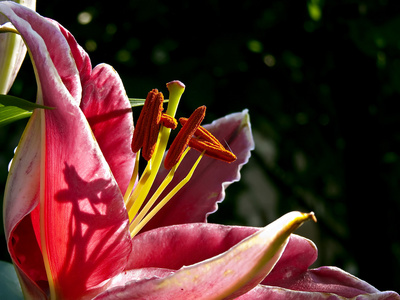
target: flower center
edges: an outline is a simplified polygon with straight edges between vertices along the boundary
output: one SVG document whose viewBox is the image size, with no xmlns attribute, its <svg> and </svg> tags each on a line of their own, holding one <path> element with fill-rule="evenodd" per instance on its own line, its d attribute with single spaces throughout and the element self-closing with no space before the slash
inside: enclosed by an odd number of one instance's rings
<svg viewBox="0 0 400 300">
<path fill-rule="evenodd" d="M 155 89 L 149 92 L 137 122 L 132 141 L 132 151 L 137 152 L 135 166 L 130 183 L 124 197 L 126 207 L 129 215 L 131 236 L 134 237 L 167 202 L 190 180 L 197 166 L 204 155 L 230 163 L 236 160 L 236 156 L 230 151 L 224 148 L 220 142 L 209 132 L 200 125 L 205 115 L 206 107 L 202 106 L 195 110 L 189 118 L 183 118 L 179 120 L 182 127 L 172 143 L 164 161 L 164 166 L 169 172 L 147 203 L 143 206 L 161 165 L 166 149 L 171 129 L 176 129 L 177 123 L 175 116 L 178 105 L 185 88 L 184 84 L 176 80 L 166 84 L 170 94 L 167 110 L 163 113 L 163 106 L 164 98 L 162 93 Z M 172 180 L 177 169 L 187 153 L 192 148 L 202 153 L 184 179 L 180 182 L 163 198 L 159 200 L 159 197 Z M 147 162 L 147 166 L 138 180 L 140 151 Z M 157 205 L 152 208 L 157 201 Z"/>
</svg>

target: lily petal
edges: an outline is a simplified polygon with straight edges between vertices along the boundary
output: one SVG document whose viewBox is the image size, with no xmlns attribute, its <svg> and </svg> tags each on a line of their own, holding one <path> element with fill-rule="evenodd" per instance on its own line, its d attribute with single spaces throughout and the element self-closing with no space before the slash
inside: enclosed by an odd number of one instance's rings
<svg viewBox="0 0 400 300">
<path fill-rule="evenodd" d="M 240 169 L 248 160 L 250 156 L 250 151 L 254 149 L 254 143 L 251 132 L 251 128 L 248 111 L 244 110 L 243 112 L 232 114 L 220 119 L 216 120 L 212 124 L 204 126 L 207 129 L 218 139 L 229 146 L 233 153 L 237 156 L 237 160 L 231 164 L 207 157 L 203 158 L 197 167 L 192 178 L 162 209 L 146 226 L 144 230 L 147 230 L 163 226 L 178 224 L 197 222 L 205 222 L 208 215 L 216 211 L 220 202 L 225 198 L 225 189 L 232 183 L 240 180 Z M 163 195 L 167 193 L 178 183 L 185 177 L 196 160 L 200 153 L 192 149 L 186 156 L 179 167 L 174 178 L 164 192 Z M 154 186 L 157 187 L 168 173 L 162 166 Z M 153 187 L 151 194 L 155 191 Z"/>
<path fill-rule="evenodd" d="M 316 245 L 310 240 L 293 234 L 290 238 L 289 242 L 282 256 L 275 267 L 262 283 L 266 285 L 277 286 L 283 287 L 281 282 L 289 282 L 294 279 L 295 280 L 303 275 L 316 260 L 318 255 Z"/>
<path fill-rule="evenodd" d="M 288 285 L 290 289 L 294 290 L 314 292 L 321 292 L 337 294 L 337 295 L 349 298 L 364 294 L 379 294 L 379 290 L 362 280 L 336 267 L 321 267 L 309 271 L 296 281 L 293 281 Z M 399 299 L 398 294 L 396 299 Z M 287 283 L 283 283 L 285 286 Z"/>
<path fill-rule="evenodd" d="M 350 298 L 361 299 L 399 299 L 398 293 L 390 292 L 381 292 L 366 282 L 336 267 L 323 267 L 311 270 L 308 269 L 315 261 L 317 257 L 317 249 L 313 242 L 307 239 L 292 234 L 290 240 L 282 256 L 272 271 L 263 281 L 261 286 L 238 299 L 329 299 L 346 299 Z"/>
<path fill-rule="evenodd" d="M 131 177 L 135 161 L 136 154 L 131 151 L 131 143 L 133 132 L 133 120 L 131 108 L 129 101 L 120 78 L 114 69 L 110 65 L 102 64 L 95 67 L 92 72 L 91 78 L 84 83 L 83 92 L 83 98 L 80 106 L 88 121 L 95 137 L 123 194 L 125 193 Z"/>
<path fill-rule="evenodd" d="M 200 261 L 205 260 L 226 251 L 233 246 L 249 236 L 260 230 L 260 228 L 241 226 L 229 226 L 217 224 L 205 223 L 192 223 L 163 227 L 144 232 L 135 237 L 127 269 L 146 268 L 164 268 L 176 270 L 186 265 L 190 265 Z M 292 234 L 286 247 L 281 257 L 276 266 L 266 278 L 263 282 L 265 284 L 274 285 L 275 281 L 279 283 L 283 278 L 290 278 L 306 272 L 308 268 L 317 259 L 317 249 L 313 242 L 296 234 Z M 162 239 L 170 241 L 169 243 L 161 243 Z M 205 245 L 199 248 L 199 243 L 203 243 Z M 159 246 L 154 247 L 155 243 Z M 196 232 L 195 236 L 192 232 Z"/>
<path fill-rule="evenodd" d="M 247 237 L 259 230 L 259 228 L 239 226 L 227 226 L 218 224 L 202 223 L 190 223 L 163 227 L 144 232 L 135 237 L 132 250 L 126 270 L 154 267 L 152 268 L 163 268 L 177 270 L 186 265 L 191 265 L 222 253 L 226 251 Z M 199 243 L 205 245 L 199 248 Z M 169 243 L 162 243 L 165 239 Z"/>
<path fill-rule="evenodd" d="M 287 277 L 282 277 L 280 281 L 269 284 L 270 282 L 267 277 L 263 284 L 266 284 L 261 292 L 267 294 L 268 293 L 272 297 L 264 299 L 274 299 L 274 292 L 278 295 L 284 294 L 296 296 L 296 294 L 300 295 L 309 296 L 313 299 L 325 299 L 321 296 L 328 294 L 333 295 L 332 299 L 340 299 L 344 298 L 349 299 L 400 299 L 399 295 L 393 292 L 381 292 L 366 282 L 336 267 L 320 267 L 320 268 L 309 270 L 302 273 Z M 283 287 L 278 291 L 273 290 L 277 287 Z M 270 287 L 272 290 L 268 292 L 267 291 Z"/>
<path fill-rule="evenodd" d="M 341 300 L 350 299 L 350 298 L 343 297 L 336 294 L 323 292 L 315 292 L 299 291 L 282 288 L 279 287 L 259 285 L 247 293 L 237 298 L 237 300 L 310 300 Z M 354 297 L 351 297 L 351 300 L 396 300 L 400 299 L 398 295 L 394 292 L 387 291 L 389 292 L 378 292 L 366 294 L 360 294 Z"/>
<path fill-rule="evenodd" d="M 46 234 L 46 243 L 51 271 L 59 294 L 66 298 L 78 298 L 83 296 L 92 289 L 124 269 L 130 249 L 130 240 L 127 228 L 128 218 L 121 193 L 109 170 L 108 166 L 98 147 L 97 143 L 93 139 L 85 118 L 78 107 L 65 103 L 64 107 L 58 106 L 58 113 L 46 114 L 46 150 L 45 157 L 46 161 L 44 197 L 40 199 L 45 202 Z M 65 116 L 62 111 L 72 112 L 74 116 Z M 65 125 L 69 129 L 63 131 Z"/>
<path fill-rule="evenodd" d="M 106 281 L 124 269 L 131 246 L 129 233 L 127 229 L 128 219 L 121 192 L 111 173 L 107 163 L 94 138 L 86 119 L 78 105 L 82 89 L 79 72 L 71 53 L 68 42 L 57 26 L 33 12 L 12 2 L 0 2 L 0 9 L 10 20 L 27 43 L 35 68 L 38 84 L 38 102 L 56 108 L 53 110 L 37 112 L 27 132 L 38 139 L 34 141 L 27 137 L 23 139 L 14 161 L 24 161 L 21 168 L 11 167 L 15 171 L 10 173 L 10 186 L 6 192 L 6 203 L 12 207 L 6 207 L 6 219 L 13 220 L 7 230 L 9 250 L 19 270 L 23 272 L 23 280 L 27 279 L 33 283 L 26 286 L 27 291 L 35 285 L 39 286 L 43 274 L 35 278 L 25 267 L 24 261 L 32 258 L 31 248 L 23 250 L 15 244 L 26 239 L 25 234 L 30 234 L 37 239 L 37 250 L 41 249 L 51 293 L 54 282 L 54 293 L 63 298 L 82 298 L 100 290 Z M 32 166 L 36 169 L 27 174 L 39 174 L 40 181 L 32 179 L 29 184 L 35 188 L 29 191 L 21 182 L 24 177 L 22 171 L 29 171 Z M 29 223 L 34 232 L 24 232 L 18 228 L 30 215 Z M 26 196 L 24 200 L 16 199 L 17 192 Z M 15 186 L 21 187 L 23 191 L 16 191 Z M 17 212 L 17 216 L 8 214 Z"/>
<path fill-rule="evenodd" d="M 90 58 L 86 52 L 76 41 L 74 37 L 70 32 L 57 22 L 51 19 L 47 19 L 48 21 L 53 23 L 58 29 L 62 34 L 66 40 L 70 49 L 70 54 L 71 54 L 77 70 L 79 75 L 83 87 L 88 79 L 89 80 L 91 75 L 92 69 Z M 81 98 L 81 94 L 71 92 L 71 93 L 77 101 L 78 105 Z M 58 51 L 57 44 L 51 44 L 50 49 L 54 49 L 55 52 Z M 64 84 L 69 81 L 63 79 Z M 55 63 L 56 68 L 58 69 L 56 61 Z M 65 84 L 68 88 L 69 84 Z M 46 43 L 48 46 L 49 42 Z M 72 77 L 75 78 L 75 75 Z M 69 77 L 65 77 L 66 79 Z M 63 76 L 60 77 L 63 78 Z"/>
<path fill-rule="evenodd" d="M 34 111 L 31 117 L 20 141 L 11 166 L 5 190 L 4 199 L 4 225 L 7 244 L 10 254 L 20 278 L 22 288 L 24 295 L 28 295 L 34 299 L 45 299 L 45 293 L 44 291 L 47 287 L 47 278 L 39 244 L 33 227 L 30 213 L 38 205 L 40 184 L 39 182 L 40 174 L 40 143 L 41 139 L 40 130 L 40 116 L 38 116 L 38 111 Z M 24 176 L 17 176 L 20 174 L 24 174 Z"/>
<path fill-rule="evenodd" d="M 171 275 L 163 278 L 154 278 L 135 281 L 129 281 L 123 286 L 111 288 L 94 299 L 233 299 L 245 293 L 254 287 L 268 274 L 280 257 L 292 232 L 308 219 L 313 218 L 313 214 L 302 214 L 298 212 L 292 212 L 282 217 L 261 230 L 255 233 L 227 251 L 208 260 L 186 267 L 182 268 Z"/>
<path fill-rule="evenodd" d="M 76 41 L 70 32 L 54 20 L 48 19 L 48 21 L 53 23 L 61 32 L 67 41 L 79 75 L 82 92 L 82 101 L 79 93 L 80 88 L 76 89 L 76 93 L 74 93 L 74 88 L 68 88 L 74 85 L 68 84 L 68 76 L 63 81 L 80 106 L 85 115 L 88 120 L 94 135 L 109 165 L 111 170 L 119 185 L 122 192 L 124 193 L 131 177 L 135 159 L 135 154 L 131 151 L 130 142 L 132 138 L 133 128 L 133 120 L 131 112 L 131 106 L 122 82 L 116 71 L 110 66 L 106 64 L 101 64 L 97 66 L 92 70 L 90 59 L 88 55 Z M 58 44 L 50 47 L 58 47 Z M 61 50 L 55 49 L 56 52 Z"/>
<path fill-rule="evenodd" d="M 122 272 L 113 278 L 107 286 L 108 291 L 109 290 L 115 287 L 120 288 L 118 287 L 124 286 L 127 282 L 134 281 L 139 281 L 144 279 L 157 278 L 161 278 L 166 277 L 174 273 L 176 271 L 174 270 L 159 268 L 142 268 L 140 269 L 134 269 L 127 271 Z"/>
<path fill-rule="evenodd" d="M 46 52 L 42 58 L 50 59 L 55 70 L 60 80 L 75 100 L 79 103 L 82 92 L 80 77 L 74 57 L 68 42 L 60 30 L 60 26 L 54 21 L 42 17 L 31 10 L 12 2 L 1 2 L 1 10 L 16 28 L 27 44 L 31 41 L 40 39 L 46 48 Z M 38 65 L 44 61 L 32 61 L 36 67 L 41 67 Z M 32 47 L 28 47 L 31 52 L 38 49 Z M 46 24 L 45 27 L 40 25 Z"/>
</svg>

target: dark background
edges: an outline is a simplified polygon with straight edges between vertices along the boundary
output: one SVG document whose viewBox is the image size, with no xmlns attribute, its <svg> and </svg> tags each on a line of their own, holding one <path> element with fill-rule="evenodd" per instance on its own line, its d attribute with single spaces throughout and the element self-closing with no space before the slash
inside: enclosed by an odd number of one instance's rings
<svg viewBox="0 0 400 300">
<path fill-rule="evenodd" d="M 244 167 L 241 181 L 228 188 L 227 198 L 210 220 L 217 223 L 263 226 L 290 210 L 314 211 L 319 220 L 317 224 L 308 224 L 298 232 L 313 239 L 319 248 L 320 258 L 316 265 L 336 265 L 353 273 L 382 290 L 400 290 L 400 159 L 399 155 L 400 133 L 400 114 L 398 108 L 400 85 L 400 6 L 396 0 L 272 1 L 137 1 L 62 1 L 38 0 L 37 10 L 40 14 L 57 20 L 73 33 L 77 40 L 90 54 L 93 65 L 103 62 L 111 64 L 121 75 L 129 97 L 144 98 L 150 89 L 158 88 L 166 93 L 165 83 L 175 79 L 181 80 L 187 86 L 178 115 L 185 116 L 203 103 L 208 106 L 207 123 L 218 117 L 247 108 L 250 112 L 256 144 L 250 163 Z M 0 129 L 0 190 L 4 190 L 8 164 L 26 121 L 24 120 Z M 10 94 L 35 100 L 36 88 L 31 63 L 27 60 Z M 8 260 L 5 243 L 2 243 L 1 259 Z M 86 15 L 90 15 L 89 24 L 78 20 Z M 140 111 L 134 110 L 135 118 Z"/>
</svg>

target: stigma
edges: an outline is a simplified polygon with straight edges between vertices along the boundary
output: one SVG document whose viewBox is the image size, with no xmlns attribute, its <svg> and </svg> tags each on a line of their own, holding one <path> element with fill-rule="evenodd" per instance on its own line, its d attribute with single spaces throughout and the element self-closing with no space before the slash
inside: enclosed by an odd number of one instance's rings
<svg viewBox="0 0 400 300">
<path fill-rule="evenodd" d="M 131 237 L 135 236 L 148 222 L 191 178 L 204 155 L 219 160 L 230 163 L 236 160 L 235 154 L 225 148 L 216 137 L 201 125 L 206 113 L 206 107 L 202 106 L 196 109 L 189 118 L 180 118 L 179 122 L 182 126 L 172 143 L 167 153 L 166 150 L 171 130 L 175 130 L 178 125 L 175 115 L 182 95 L 186 86 L 178 80 L 167 83 L 169 94 L 168 106 L 165 112 L 163 106 L 165 101 L 162 93 L 155 89 L 148 93 L 141 112 L 136 124 L 132 140 L 132 151 L 136 153 L 136 161 L 130 184 L 125 194 L 124 198 L 129 217 Z M 172 180 L 177 169 L 187 153 L 193 149 L 199 151 L 200 155 L 187 174 L 164 198 L 158 199 L 162 193 Z M 170 171 L 149 199 L 147 199 L 150 191 L 163 160 L 165 169 Z M 139 161 L 140 153 L 147 162 L 147 166 L 139 177 Z"/>
</svg>

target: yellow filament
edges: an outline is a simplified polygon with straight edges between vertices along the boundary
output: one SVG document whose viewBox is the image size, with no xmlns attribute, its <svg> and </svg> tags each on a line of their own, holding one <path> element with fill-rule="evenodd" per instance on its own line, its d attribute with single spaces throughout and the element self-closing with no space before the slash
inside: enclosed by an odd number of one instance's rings
<svg viewBox="0 0 400 300">
<path fill-rule="evenodd" d="M 191 169 L 185 178 L 170 191 L 167 196 L 163 198 L 149 214 L 148 214 L 140 221 L 138 225 L 134 227 L 132 222 L 130 226 L 131 237 L 133 238 L 154 216 L 182 187 L 190 180 L 196 168 L 204 154 L 204 151 L 199 157 L 192 167 Z"/>
<path fill-rule="evenodd" d="M 151 172 L 146 168 L 141 177 L 133 192 L 126 203 L 126 207 L 128 212 L 131 211 L 133 212 L 138 204 L 138 202 L 137 200 L 141 194 L 141 193 L 143 190 L 143 188 L 146 184 Z"/>
<path fill-rule="evenodd" d="M 135 218 L 147 195 L 148 194 L 157 174 L 161 164 L 164 153 L 166 148 L 166 144 L 160 147 L 160 143 L 162 134 L 164 127 L 162 127 L 157 142 L 155 150 L 155 154 L 149 161 L 137 185 L 129 199 L 127 204 L 127 208 L 130 222 Z M 170 129 L 167 133 L 167 141 L 168 139 Z M 157 155 L 161 152 L 162 155 Z"/>
<path fill-rule="evenodd" d="M 148 212 L 154 204 L 158 198 L 174 177 L 175 171 L 189 150 L 191 148 L 187 147 L 180 160 L 170 171 L 152 196 L 147 203 L 142 209 L 132 222 L 130 226 L 132 228 L 136 227 L 138 224 Z"/>
<path fill-rule="evenodd" d="M 125 193 L 124 198 L 125 205 L 127 206 L 130 195 L 131 194 L 135 184 L 138 174 L 139 168 L 140 150 L 136 153 L 136 155 L 135 164 L 131 179 L 129 183 L 128 187 Z"/>
</svg>

